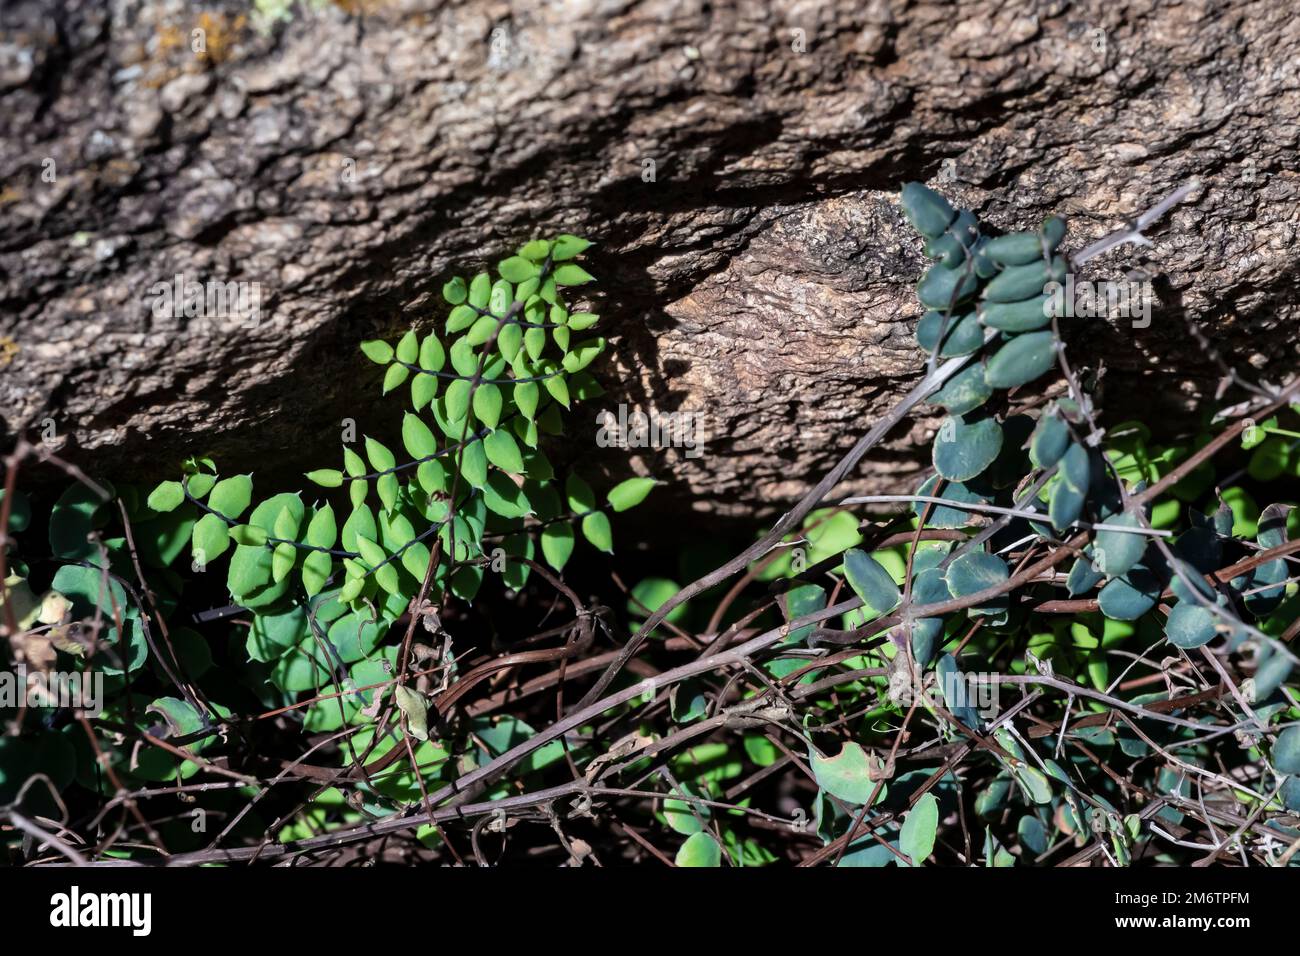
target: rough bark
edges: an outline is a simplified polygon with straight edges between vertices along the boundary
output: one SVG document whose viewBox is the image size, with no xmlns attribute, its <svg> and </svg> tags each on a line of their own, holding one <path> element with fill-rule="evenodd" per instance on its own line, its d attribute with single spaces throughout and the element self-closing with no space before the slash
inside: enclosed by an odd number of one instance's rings
<svg viewBox="0 0 1300 956">
<path fill-rule="evenodd" d="M 1279 2 L 810 2 L 603 0 L 531 3 L 337 2 L 266 27 L 246 2 L 6 2 L 0 55 L 2 371 L 0 403 L 10 433 L 51 422 L 61 448 L 102 473 L 157 477 L 190 453 L 209 450 L 232 467 L 299 471 L 331 461 L 344 416 L 375 432 L 397 416 L 380 405 L 375 371 L 355 351 L 358 340 L 434 320 L 440 283 L 539 233 L 568 230 L 600 239 L 593 263 L 616 356 L 601 371 L 610 393 L 594 406 L 702 410 L 708 421 L 705 456 L 602 454 L 612 471 L 669 471 L 681 497 L 723 514 L 780 507 L 809 487 L 873 418 L 914 382 L 922 363 L 911 338 L 921 253 L 894 200 L 903 180 L 929 180 L 1000 228 L 1025 227 L 1053 210 L 1070 216 L 1077 246 L 1196 175 L 1206 186 L 1155 231 L 1156 246 L 1102 259 L 1097 269 L 1113 278 L 1131 264 L 1163 277 L 1151 328 L 1100 322 L 1075 335 L 1109 362 L 1108 389 L 1120 411 L 1176 415 L 1214 387 L 1219 373 L 1187 332 L 1193 323 L 1241 368 L 1276 377 L 1295 362 L 1296 137 L 1300 126 L 1300 24 Z M 153 318 L 149 290 L 180 272 L 193 279 L 261 282 L 266 313 L 256 328 Z M 931 420 L 921 416 L 861 469 L 854 490 L 895 489 L 916 473 Z M 596 424 L 584 412 L 567 453 L 592 456 Z M 205 30 L 206 53 L 191 51 L 193 29 Z"/>
</svg>

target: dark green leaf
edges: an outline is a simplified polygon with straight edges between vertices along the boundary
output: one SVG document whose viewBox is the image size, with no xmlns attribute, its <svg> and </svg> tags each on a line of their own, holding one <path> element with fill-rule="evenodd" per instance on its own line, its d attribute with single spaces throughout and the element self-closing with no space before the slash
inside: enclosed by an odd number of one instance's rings
<svg viewBox="0 0 1300 956">
<path fill-rule="evenodd" d="M 1023 385 L 1036 379 L 1049 370 L 1056 361 L 1056 343 L 1052 331 L 1019 334 L 1007 342 L 989 359 L 985 375 L 987 381 L 995 388 L 1008 389 Z"/>
<path fill-rule="evenodd" d="M 845 553 L 844 560 L 845 575 L 850 585 L 867 607 L 878 617 L 893 610 L 901 600 L 900 590 L 884 567 L 868 554 L 858 549 L 851 549 Z"/>
<path fill-rule="evenodd" d="M 949 416 L 942 422 L 933 446 L 933 461 L 936 469 L 943 477 L 953 481 L 966 481 L 979 475 L 996 459 L 1001 448 L 1003 437 L 1001 428 L 994 419 L 986 417 L 967 421 L 961 417 Z"/>
</svg>

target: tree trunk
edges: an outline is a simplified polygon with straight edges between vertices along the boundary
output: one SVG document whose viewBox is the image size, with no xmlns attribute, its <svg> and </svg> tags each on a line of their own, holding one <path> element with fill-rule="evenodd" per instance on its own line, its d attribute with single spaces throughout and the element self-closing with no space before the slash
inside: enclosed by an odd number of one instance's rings
<svg viewBox="0 0 1300 956">
<path fill-rule="evenodd" d="M 383 436 L 401 416 L 379 398 L 378 369 L 359 356 L 358 341 L 441 320 L 440 284 L 538 235 L 565 230 L 599 240 L 590 258 L 615 356 L 597 369 L 609 392 L 579 414 L 556 458 L 594 458 L 617 477 L 632 471 L 670 476 L 676 495 L 720 516 L 783 509 L 917 379 L 923 360 L 912 339 L 922 252 L 895 199 L 904 180 L 923 179 L 1003 230 L 1033 225 L 1051 211 L 1068 216 L 1075 249 L 1195 176 L 1205 185 L 1152 231 L 1153 248 L 1120 250 L 1089 266 L 1099 277 L 1122 278 L 1131 266 L 1160 277 L 1150 328 L 1097 320 L 1072 332 L 1077 363 L 1106 362 L 1110 405 L 1129 415 L 1176 422 L 1222 375 L 1188 330 L 1199 329 L 1240 370 L 1267 377 L 1296 364 L 1295 265 L 1300 32 L 1294 12 L 1278 2 L 776 2 L 764 0 L 544 0 L 539 4 L 339 1 L 269 19 L 247 3 L 9 0 L 0 37 L 1 335 L 0 401 L 7 430 L 51 433 L 60 452 L 102 475 L 171 476 L 187 454 L 211 452 L 226 469 L 287 475 L 334 463 L 343 419 Z M 704 413 L 704 454 L 597 449 L 595 412 L 618 407 Z M 193 282 L 259 282 L 260 322 L 155 317 L 152 291 L 178 274 Z M 919 414 L 859 469 L 852 490 L 896 490 L 914 481 L 935 418 Z"/>
</svg>

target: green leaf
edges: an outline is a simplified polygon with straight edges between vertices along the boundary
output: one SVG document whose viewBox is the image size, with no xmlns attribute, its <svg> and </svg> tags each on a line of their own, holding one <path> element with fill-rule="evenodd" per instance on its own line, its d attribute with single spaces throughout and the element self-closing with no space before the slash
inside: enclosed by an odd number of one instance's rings
<svg viewBox="0 0 1300 956">
<path fill-rule="evenodd" d="M 1000 348 L 988 361 L 985 376 L 988 383 L 995 388 L 1008 389 L 1026 384 L 1046 373 L 1056 362 L 1056 343 L 1053 333 L 1049 330 L 1017 335 Z"/>
<path fill-rule="evenodd" d="M 1217 633 L 1215 615 L 1206 608 L 1184 600 L 1173 607 L 1166 621 L 1165 634 L 1169 642 L 1182 649 L 1193 649 L 1209 643 Z"/>
<path fill-rule="evenodd" d="M 193 562 L 197 565 L 206 565 L 224 553 L 230 545 L 230 535 L 226 523 L 216 515 L 206 513 L 195 523 L 192 533 L 191 553 Z"/>
<path fill-rule="evenodd" d="M 933 445 L 933 463 L 940 475 L 951 481 L 966 481 L 979 475 L 995 461 L 1002 447 L 1003 437 L 1002 429 L 992 417 L 979 418 L 969 422 L 959 417 L 949 416 L 943 420 Z"/>
<path fill-rule="evenodd" d="M 222 480 L 215 485 L 208 499 L 209 507 L 231 519 L 237 519 L 250 504 L 253 490 L 253 483 L 250 475 L 236 475 Z"/>
<path fill-rule="evenodd" d="M 370 509 L 362 504 L 355 507 L 344 524 L 340 534 L 341 543 L 345 550 L 354 552 L 358 551 L 358 539 L 363 536 L 373 541 L 378 533 L 374 516 Z"/>
<path fill-rule="evenodd" d="M 1068 427 L 1062 418 L 1053 411 L 1041 416 L 1033 433 L 1030 446 L 1030 458 L 1035 466 L 1041 468 L 1049 468 L 1059 462 L 1066 451 L 1070 441 L 1070 436 Z"/>
<path fill-rule="evenodd" d="M 406 332 L 399 341 L 395 349 L 395 356 L 398 362 L 409 364 L 416 363 L 419 352 L 419 341 L 415 332 L 412 328 Z"/>
<path fill-rule="evenodd" d="M 591 486 L 575 472 L 570 472 L 566 478 L 565 485 L 565 492 L 569 508 L 574 513 L 580 515 L 596 509 L 596 498 Z"/>
<path fill-rule="evenodd" d="M 343 482 L 343 476 L 342 472 L 336 469 L 319 469 L 305 474 L 306 478 L 319 486 L 327 488 L 336 488 L 341 486 Z"/>
<path fill-rule="evenodd" d="M 13 497 L 9 520 L 9 530 L 14 533 L 22 532 L 30 525 L 31 511 L 30 499 L 22 491 L 16 491 Z M 5 490 L 0 487 L 0 506 L 3 502 L 5 497 Z"/>
<path fill-rule="evenodd" d="M 302 515 L 300 511 L 287 506 L 281 508 L 275 520 L 273 529 L 275 537 L 288 541 L 296 540 Z"/>
<path fill-rule="evenodd" d="M 1292 725 L 1279 734 L 1272 750 L 1272 759 L 1274 768 L 1279 774 L 1300 775 L 1300 725 Z"/>
<path fill-rule="evenodd" d="M 1300 813 L 1300 775 L 1290 775 L 1283 780 L 1279 796 L 1285 806 L 1291 811 Z"/>
<path fill-rule="evenodd" d="M 310 547 L 332 549 L 337 540 L 337 529 L 335 515 L 331 505 L 326 504 L 315 512 L 310 522 L 303 542 Z"/>
<path fill-rule="evenodd" d="M 681 587 L 673 580 L 660 577 L 648 577 L 642 579 L 633 587 L 627 603 L 628 615 L 634 618 L 645 619 L 657 611 L 681 591 Z M 689 611 L 688 602 L 684 602 L 669 612 L 665 620 L 674 624 L 682 622 Z"/>
<path fill-rule="evenodd" d="M 536 296 L 540 290 L 541 280 L 540 276 L 534 276 L 517 285 L 515 291 L 515 303 L 525 303 Z"/>
<path fill-rule="evenodd" d="M 656 479 L 648 477 L 634 477 L 620 483 L 610 490 L 606 498 L 613 511 L 622 512 L 634 507 L 642 502 L 657 483 Z"/>
<path fill-rule="evenodd" d="M 445 283 L 442 289 L 442 294 L 446 302 L 451 305 L 459 305 L 465 301 L 468 293 L 466 283 L 462 277 L 457 276 Z"/>
<path fill-rule="evenodd" d="M 1092 482 L 1092 470 L 1088 462 L 1088 451 L 1078 442 L 1071 442 L 1070 446 L 1062 456 L 1060 469 L 1061 479 L 1074 490 L 1080 494 L 1086 494 Z"/>
<path fill-rule="evenodd" d="M 1062 529 L 1074 523 L 1080 516 L 1086 501 L 1086 493 L 1088 482 L 1088 463 L 1087 454 L 1081 446 L 1073 444 L 1059 463 L 1059 473 L 1061 478 L 1052 492 L 1049 507 L 1050 520 L 1055 528 Z M 1074 481 L 1080 481 L 1084 487 L 1077 488 Z"/>
<path fill-rule="evenodd" d="M 522 489 L 511 480 L 509 476 L 499 471 L 494 471 L 489 476 L 483 489 L 483 499 L 490 511 L 507 518 L 521 518 L 531 512 L 530 504 Z"/>
<path fill-rule="evenodd" d="M 386 365 L 392 361 L 394 354 L 392 347 L 386 342 L 382 340 L 370 340 L 362 342 L 360 348 L 364 355 L 376 364 Z"/>
<path fill-rule="evenodd" d="M 504 325 L 498 335 L 497 342 L 497 347 L 501 355 L 508 362 L 514 362 L 523 346 L 524 330 L 517 324 L 512 322 Z"/>
<path fill-rule="evenodd" d="M 942 344 L 940 355 L 944 358 L 969 355 L 979 350 L 984 344 L 985 331 L 976 313 L 972 311 L 961 315 L 948 316 L 945 311 L 932 310 L 925 313 L 918 322 L 915 332 L 918 344 L 929 354 Z"/>
<path fill-rule="evenodd" d="M 400 484 L 396 475 L 392 473 L 387 473 L 376 479 L 376 489 L 382 504 L 387 511 L 393 511 L 396 507 L 400 488 Z"/>
<path fill-rule="evenodd" d="M 963 415 L 980 407 L 993 395 L 993 389 L 984 378 L 984 364 L 976 362 L 950 379 L 945 386 L 927 400 L 932 404 L 944 407 L 951 415 Z"/>
<path fill-rule="evenodd" d="M 690 835 L 677 852 L 674 862 L 679 867 L 719 867 L 721 863 L 721 847 L 709 833 L 701 831 Z"/>
<path fill-rule="evenodd" d="M 1163 588 L 1159 578 L 1147 568 L 1138 564 L 1123 575 L 1112 578 L 1101 590 L 1098 596 L 1100 610 L 1107 618 L 1118 621 L 1136 621 L 1154 607 Z"/>
<path fill-rule="evenodd" d="M 203 716 L 188 702 L 175 698 L 157 698 L 146 708 L 146 712 L 162 716 L 166 725 L 168 737 L 181 737 L 191 735 L 203 729 L 204 723 Z M 213 738 L 209 738 L 189 746 L 190 750 L 198 751 Z"/>
<path fill-rule="evenodd" d="M 452 335 L 462 331 L 474 325 L 480 319 L 480 314 L 475 308 L 468 305 L 461 305 L 452 309 L 448 317 L 445 328 L 447 334 Z"/>
<path fill-rule="evenodd" d="M 259 547 L 267 544 L 268 534 L 265 529 L 255 526 L 246 524 L 233 527 L 229 529 L 228 534 L 238 545 L 252 547 Z"/>
<path fill-rule="evenodd" d="M 422 542 L 416 541 L 408 545 L 402 552 L 400 560 L 404 568 L 419 581 L 423 581 L 431 556 L 431 552 Z"/>
<path fill-rule="evenodd" d="M 473 408 L 476 417 L 488 428 L 495 429 L 499 423 L 503 404 L 501 390 L 496 384 L 480 384 L 474 392 L 473 397 Z"/>
<path fill-rule="evenodd" d="M 1054 249 L 1064 235 L 1064 221 L 1055 216 L 1045 221 L 1041 230 L 1017 232 L 998 237 L 989 241 L 983 249 L 993 261 L 1002 266 L 1024 265 L 1042 258 L 1044 242 L 1050 251 Z"/>
<path fill-rule="evenodd" d="M 572 525 L 567 522 L 557 522 L 548 525 L 542 529 L 540 540 L 543 557 L 550 566 L 558 572 L 562 571 L 573 552 L 575 544 L 575 537 Z"/>
<path fill-rule="evenodd" d="M 981 302 L 978 309 L 979 318 L 985 326 L 1004 332 L 1015 334 L 1043 329 L 1052 322 L 1055 303 L 1050 295 L 1042 295 L 1037 297 L 1015 302 Z"/>
<path fill-rule="evenodd" d="M 357 478 L 361 477 L 367 473 L 367 469 L 364 461 L 356 452 L 344 445 L 343 452 L 345 469 L 348 475 Z"/>
<path fill-rule="evenodd" d="M 325 551 L 310 551 L 304 558 L 301 573 L 304 589 L 309 597 L 314 596 L 321 591 L 329 577 L 333 566 L 333 557 Z"/>
<path fill-rule="evenodd" d="M 499 319 L 492 316 L 482 316 L 470 328 L 464 339 L 468 347 L 476 347 L 482 345 L 491 339 L 499 326 Z"/>
<path fill-rule="evenodd" d="M 300 523 L 305 513 L 305 508 L 299 495 L 295 493 L 280 493 L 260 503 L 249 516 L 249 523 L 269 532 L 273 531 L 282 511 L 288 509 L 293 520 Z"/>
<path fill-rule="evenodd" d="M 1148 545 L 1147 537 L 1141 534 L 1107 530 L 1097 532 L 1094 550 L 1096 558 L 1093 564 L 1109 578 L 1127 573 L 1142 557 Z M 1137 528 L 1140 523 L 1137 514 L 1127 513 L 1106 518 L 1106 524 L 1132 528 Z"/>
<path fill-rule="evenodd" d="M 381 443 L 367 436 L 365 442 L 366 453 L 372 467 L 379 472 L 387 471 L 395 467 L 396 463 L 395 458 L 391 451 Z"/>
<path fill-rule="evenodd" d="M 877 616 L 885 614 L 894 609 L 901 600 L 901 592 L 887 570 L 869 555 L 858 549 L 851 549 L 845 553 L 844 560 L 845 575 L 850 585 L 867 607 Z"/>
<path fill-rule="evenodd" d="M 572 263 L 567 263 L 557 267 L 554 272 L 555 282 L 560 285 L 571 286 L 581 285 L 594 281 L 594 277 L 579 265 Z"/>
<path fill-rule="evenodd" d="M 415 376 L 411 385 L 411 403 L 414 410 L 418 411 L 426 407 L 436 397 L 439 385 L 439 380 L 437 376 L 420 374 Z"/>
<path fill-rule="evenodd" d="M 428 495 L 448 491 L 448 479 L 446 467 L 441 460 L 431 459 L 420 464 L 417 469 L 417 482 L 422 490 Z"/>
<path fill-rule="evenodd" d="M 330 641 L 336 648 L 340 659 L 345 663 L 353 663 L 369 656 L 387 629 L 387 622 L 382 619 L 378 621 L 372 619 L 368 612 L 360 613 L 355 612 L 339 617 L 330 627 L 328 636 Z"/>
<path fill-rule="evenodd" d="M 260 603 L 259 598 L 264 597 L 271 583 L 272 559 L 271 552 L 263 546 L 246 546 L 241 543 L 235 550 L 228 567 L 227 584 L 231 594 L 237 603 L 248 606 L 249 602 Z M 231 529 L 231 537 L 239 543 L 240 528 Z M 264 529 L 256 528 L 258 532 L 265 534 Z"/>
<path fill-rule="evenodd" d="M 899 847 L 902 853 L 911 858 L 913 866 L 919 866 L 932 853 L 936 838 L 938 821 L 938 802 L 933 793 L 925 793 L 906 815 L 901 829 Z"/>
<path fill-rule="evenodd" d="M 407 720 L 407 727 L 411 735 L 422 741 L 428 740 L 427 721 L 428 704 L 425 698 L 415 690 L 404 684 L 395 684 L 394 689 L 395 701 Z"/>
<path fill-rule="evenodd" d="M 493 432 L 484 439 L 484 448 L 488 461 L 504 471 L 513 474 L 519 475 L 524 473 L 524 463 L 518 447 L 514 439 L 507 430 L 502 429 Z"/>
<path fill-rule="evenodd" d="M 702 832 L 712 815 L 712 809 L 708 804 L 687 798 L 707 796 L 707 792 L 700 783 L 693 782 L 674 786 L 671 792 L 673 796 L 666 797 L 663 802 L 663 817 L 668 826 L 676 832 L 687 836 Z"/>
<path fill-rule="evenodd" d="M 459 452 L 459 465 L 461 474 L 472 487 L 482 489 L 486 483 L 488 474 L 488 465 L 484 443 L 480 440 L 474 440 Z"/>
<path fill-rule="evenodd" d="M 582 531 L 586 539 L 599 550 L 609 553 L 613 553 L 612 542 L 612 531 L 608 517 L 602 512 L 593 511 L 584 516 L 582 520 Z"/>
<path fill-rule="evenodd" d="M 934 659 L 944 627 L 944 618 L 920 618 L 913 623 L 912 642 L 913 653 L 917 664 L 924 668 Z M 952 597 L 942 571 L 935 567 L 923 569 L 916 575 L 913 588 L 913 598 L 916 604 L 923 605 L 944 602 Z"/>
<path fill-rule="evenodd" d="M 852 741 L 846 741 L 836 757 L 824 757 L 814 749 L 810 754 L 810 765 L 819 787 L 836 798 L 853 805 L 860 806 L 866 803 L 877 783 L 870 778 L 870 762 L 866 753 L 860 745 Z M 885 789 L 883 785 L 877 799 L 884 796 Z"/>
<path fill-rule="evenodd" d="M 924 514 L 929 504 L 929 516 L 925 527 L 940 529 L 955 529 L 965 527 L 975 522 L 972 512 L 956 507 L 923 502 L 916 502 L 912 508 L 918 519 Z M 915 491 L 918 496 L 937 497 L 956 503 L 969 504 L 987 504 L 989 499 L 971 490 L 965 483 L 945 481 L 942 490 L 937 492 L 936 487 L 942 479 L 938 476 L 929 476 Z"/>
<path fill-rule="evenodd" d="M 297 550 L 291 543 L 283 542 L 275 546 L 272 558 L 272 580 L 277 583 L 283 581 L 294 568 L 297 558 Z"/>
<path fill-rule="evenodd" d="M 390 562 L 386 563 L 388 556 L 380 546 L 368 537 L 358 535 L 357 542 L 357 550 L 372 572 L 379 586 L 389 593 L 396 594 L 400 592 L 400 580 L 395 566 Z"/>
<path fill-rule="evenodd" d="M 540 396 L 540 390 L 535 382 L 524 382 L 513 385 L 513 399 L 521 414 L 530 421 L 534 420 Z"/>
<path fill-rule="evenodd" d="M 306 634 L 308 626 L 304 609 L 297 605 L 282 611 L 254 615 L 246 642 L 246 648 L 251 658 L 263 662 L 273 662 L 291 648 L 297 646 Z"/>
<path fill-rule="evenodd" d="M 537 276 L 539 272 L 538 265 L 520 256 L 514 256 L 501 261 L 498 265 L 498 273 L 505 279 L 513 283 L 520 283 Z"/>
<path fill-rule="evenodd" d="M 152 510 L 159 512 L 170 512 L 185 501 L 184 490 L 180 481 L 162 481 L 148 496 L 147 503 Z"/>
<path fill-rule="evenodd" d="M 90 534 L 95 528 L 96 519 L 102 502 L 97 494 L 79 482 L 62 493 L 49 516 L 49 547 L 57 557 L 98 564 L 104 561 L 98 547 L 90 541 Z"/>
<path fill-rule="evenodd" d="M 900 203 L 908 220 L 917 231 L 928 238 L 939 238 L 958 215 L 944 197 L 918 182 L 908 182 L 903 186 L 900 197 Z"/>
<path fill-rule="evenodd" d="M 435 372 L 441 371 L 445 364 L 446 358 L 446 351 L 436 334 L 431 332 L 423 340 L 420 347 L 418 358 L 418 365 L 426 371 Z"/>
<path fill-rule="evenodd" d="M 916 287 L 916 294 L 922 305 L 928 309 L 940 312 L 958 308 L 963 302 L 975 294 L 979 286 L 977 276 L 963 268 L 950 269 L 939 263 L 930 267 Z"/>
<path fill-rule="evenodd" d="M 109 629 L 107 635 L 116 640 L 116 628 L 114 624 L 114 607 L 125 617 L 129 609 L 125 589 L 101 569 L 66 564 L 56 571 L 50 585 L 51 589 L 64 596 L 71 603 L 73 619 L 93 619 L 97 609 L 102 612 L 104 625 Z"/>
<path fill-rule="evenodd" d="M 404 415 L 402 427 L 402 439 L 404 447 L 413 460 L 418 460 L 426 458 L 436 453 L 438 449 L 435 437 L 430 428 L 418 416 L 408 412 Z"/>
<path fill-rule="evenodd" d="M 541 328 L 533 327 L 527 329 L 524 335 L 524 349 L 531 360 L 537 361 L 544 352 L 546 344 L 546 331 Z"/>
<path fill-rule="evenodd" d="M 1009 579 L 1010 573 L 1006 563 L 999 556 L 975 550 L 953 560 L 945 572 L 945 581 L 953 598 L 961 598 L 1002 585 Z M 1005 594 L 980 604 L 977 610 L 992 614 L 999 613 L 1009 605 L 1009 598 Z"/>
<path fill-rule="evenodd" d="M 379 523 L 380 537 L 380 542 L 388 553 L 395 554 L 403 547 L 415 539 L 416 535 L 412 523 L 404 514 L 396 513 L 389 515 L 381 515 Z"/>
<path fill-rule="evenodd" d="M 551 257 L 554 262 L 561 262 L 570 260 L 583 252 L 593 244 L 586 240 L 570 234 L 562 234 L 556 237 Z"/>
<path fill-rule="evenodd" d="M 294 693 L 315 690 L 329 682 L 331 670 L 310 636 L 279 659 L 271 672 L 269 679 L 276 687 L 287 693 Z"/>
<path fill-rule="evenodd" d="M 1068 266 L 1060 256 L 1047 260 L 1040 257 L 1036 261 L 1022 265 L 1007 267 L 994 276 L 984 289 L 983 296 L 988 303 L 1015 303 L 1037 299 L 1045 293 L 1047 284 L 1064 282 Z"/>
<path fill-rule="evenodd" d="M 529 260 L 538 261 L 544 260 L 551 252 L 552 244 L 546 240 L 536 239 L 525 244 L 519 249 L 518 254 Z"/>
<path fill-rule="evenodd" d="M 387 394 L 403 384 L 409 376 L 410 370 L 405 366 L 398 364 L 392 364 L 386 371 L 382 385 L 382 394 Z"/>
<path fill-rule="evenodd" d="M 585 368 L 602 353 L 606 345 L 606 341 L 603 336 L 580 343 L 564 356 L 562 365 L 566 372 L 573 374 Z M 556 329 L 558 332 L 567 330 Z M 557 342 L 561 341 L 557 337 Z"/>
<path fill-rule="evenodd" d="M 468 297 L 468 304 L 477 310 L 487 307 L 491 291 L 492 284 L 490 276 L 485 272 L 475 274 L 470 283 Z"/>
<path fill-rule="evenodd" d="M 365 586 L 366 582 L 364 578 L 349 578 L 339 590 L 338 600 L 343 603 L 350 603 L 356 599 Z"/>
<path fill-rule="evenodd" d="M 468 413 L 470 398 L 470 382 L 463 379 L 458 379 L 451 382 L 444 396 L 445 409 L 447 418 L 453 422 L 462 422 Z"/>
</svg>

